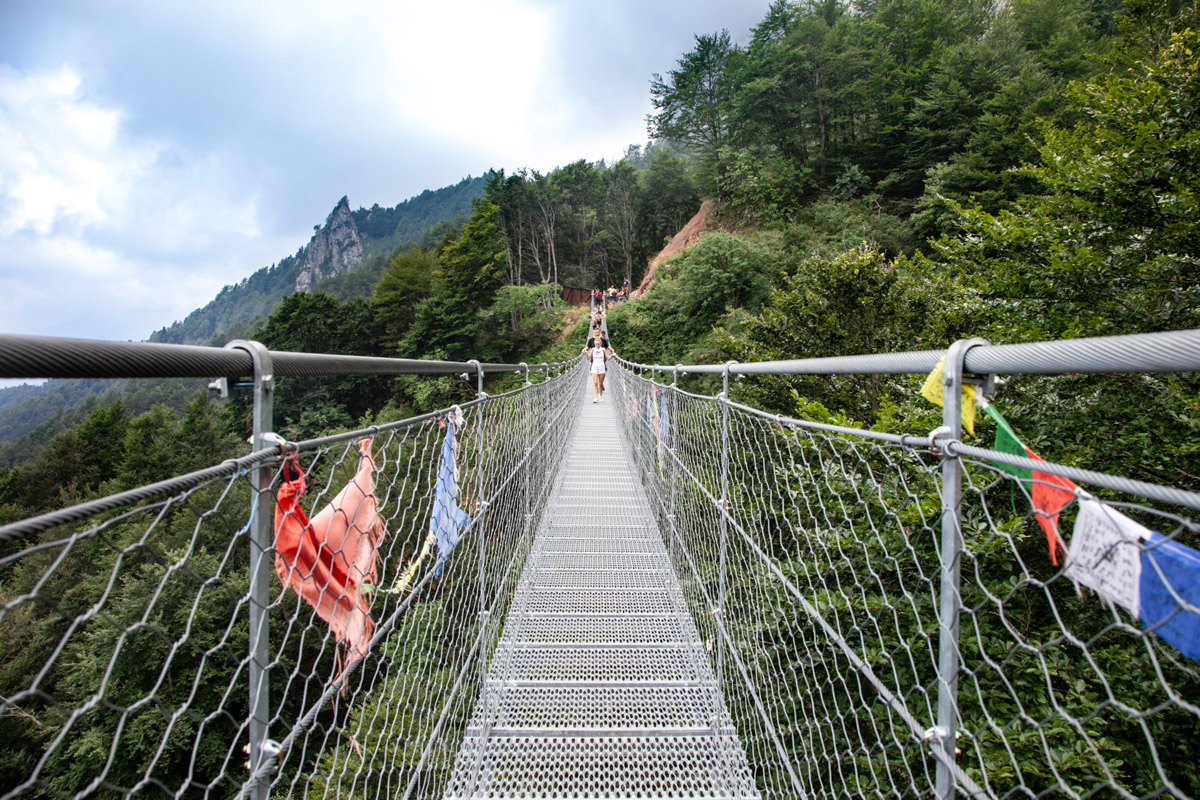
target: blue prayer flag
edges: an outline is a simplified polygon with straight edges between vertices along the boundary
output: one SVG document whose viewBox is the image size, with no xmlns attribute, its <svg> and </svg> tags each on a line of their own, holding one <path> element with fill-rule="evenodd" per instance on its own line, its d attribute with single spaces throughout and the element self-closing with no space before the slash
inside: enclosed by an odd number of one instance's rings
<svg viewBox="0 0 1200 800">
<path fill-rule="evenodd" d="M 458 480 L 455 456 L 455 425 L 451 421 L 447 426 L 447 431 L 442 450 L 441 462 L 439 466 L 432 514 L 430 522 L 430 531 L 436 535 L 439 552 L 435 575 L 439 574 L 446 560 L 457 543 L 462 530 L 471 520 L 470 514 L 459 506 Z"/>
<path fill-rule="evenodd" d="M 1139 600 L 1139 615 L 1144 626 L 1178 649 L 1190 659 L 1200 661 L 1200 592 L 1200 553 L 1153 532 L 1142 549 Z"/>
</svg>

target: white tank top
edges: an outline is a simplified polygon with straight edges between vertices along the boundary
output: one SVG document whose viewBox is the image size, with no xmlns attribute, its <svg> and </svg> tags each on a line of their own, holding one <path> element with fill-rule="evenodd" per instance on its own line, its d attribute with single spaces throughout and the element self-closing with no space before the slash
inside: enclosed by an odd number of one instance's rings
<svg viewBox="0 0 1200 800">
<path fill-rule="evenodd" d="M 598 364 L 603 365 L 605 361 L 605 353 L 603 347 L 597 343 L 592 352 L 592 364 L 594 365 Z"/>
</svg>

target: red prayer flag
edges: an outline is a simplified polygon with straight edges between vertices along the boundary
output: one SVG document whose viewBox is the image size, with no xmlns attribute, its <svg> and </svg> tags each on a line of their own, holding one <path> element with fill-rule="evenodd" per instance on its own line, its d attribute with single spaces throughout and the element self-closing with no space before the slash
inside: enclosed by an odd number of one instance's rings
<svg viewBox="0 0 1200 800">
<path fill-rule="evenodd" d="M 338 642 L 347 645 L 349 658 L 362 658 L 375 626 L 369 612 L 369 599 L 362 587 L 377 583 L 376 557 L 378 546 L 385 532 L 373 493 L 375 468 L 368 439 L 359 443 L 361 458 L 354 478 L 331 502 L 310 520 L 298 503 L 307 485 L 302 472 L 293 480 L 283 482 L 278 492 L 275 513 L 275 566 L 281 582 L 298 593 L 328 623 Z"/>
<path fill-rule="evenodd" d="M 1052 565 L 1058 566 L 1058 552 L 1066 553 L 1065 545 L 1058 531 L 1058 518 L 1060 513 L 1073 498 L 1077 485 L 1067 478 L 1034 470 L 1032 474 L 1031 497 L 1035 510 L 1035 516 L 1047 537 Z M 1029 458 L 1036 461 L 1045 461 L 1030 449 L 1025 447 Z"/>
</svg>

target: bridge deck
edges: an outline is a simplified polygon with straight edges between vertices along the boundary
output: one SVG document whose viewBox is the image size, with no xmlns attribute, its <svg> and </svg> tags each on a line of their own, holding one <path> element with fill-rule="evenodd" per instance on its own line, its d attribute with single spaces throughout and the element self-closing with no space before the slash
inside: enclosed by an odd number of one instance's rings
<svg viewBox="0 0 1200 800">
<path fill-rule="evenodd" d="M 612 402 L 592 404 L 589 387 L 579 428 L 521 579 L 446 792 L 446 798 L 758 798 L 748 764 L 644 494 L 619 437 Z"/>
</svg>

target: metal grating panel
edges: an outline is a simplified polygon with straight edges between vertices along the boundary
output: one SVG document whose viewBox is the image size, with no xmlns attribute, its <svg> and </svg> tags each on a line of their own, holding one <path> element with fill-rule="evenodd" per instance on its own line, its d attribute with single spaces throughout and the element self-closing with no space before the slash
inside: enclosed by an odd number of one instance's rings
<svg viewBox="0 0 1200 800">
<path fill-rule="evenodd" d="M 691 800 L 706 798 L 755 798 L 759 797 L 738 740 L 733 736 L 678 736 L 654 737 L 582 737 L 560 738 L 522 737 L 487 739 L 480 754 L 480 739 L 468 737 L 461 751 L 445 797 L 449 798 L 687 798 Z"/>
<path fill-rule="evenodd" d="M 674 614 L 655 617 L 631 616 L 564 615 L 556 616 L 527 615 L 511 619 L 504 631 L 504 642 L 553 643 L 629 644 L 696 641 L 698 637 L 689 622 L 686 626 Z"/>
<path fill-rule="evenodd" d="M 670 585 L 670 580 L 664 572 L 643 570 L 557 570 L 541 569 L 532 585 L 538 589 L 577 588 L 585 589 L 599 585 L 609 588 L 624 589 L 643 589 L 650 588 L 667 589 Z"/>
<path fill-rule="evenodd" d="M 659 538 L 658 533 L 650 525 L 615 514 L 573 514 L 557 516 L 550 522 L 549 527 L 552 532 L 558 532 L 564 530 L 577 531 L 581 528 L 587 528 L 587 538 L 596 538 L 614 536 L 634 537 L 652 539 Z"/>
<path fill-rule="evenodd" d="M 451 798 L 759 798 L 752 775 L 659 532 L 618 435 L 610 406 L 586 404 L 580 429 L 515 592 L 445 795 Z"/>
<path fill-rule="evenodd" d="M 489 677 L 498 680 L 541 682 L 601 683 L 624 682 L 666 682 L 670 683 L 710 681 L 714 679 L 703 652 L 698 646 L 676 645 L 589 648 L 517 645 L 513 648 L 497 649 L 490 666 Z"/>
<path fill-rule="evenodd" d="M 663 559 L 661 554 L 648 552 L 639 554 L 612 554 L 606 553 L 566 554 L 552 552 L 536 555 L 533 560 L 539 569 L 569 570 L 663 570 Z"/>
<path fill-rule="evenodd" d="M 546 535 L 540 542 L 541 551 L 545 553 L 557 552 L 568 553 L 647 553 L 661 552 L 661 544 L 640 538 L 626 538 L 585 539 L 569 536 L 554 536 Z"/>
<path fill-rule="evenodd" d="M 539 590 L 527 592 L 518 591 L 514 598 L 512 611 L 518 613 L 522 611 L 538 614 L 564 613 L 569 614 L 591 613 L 604 615 L 639 614 L 671 614 L 686 613 L 686 605 L 681 594 L 661 591 L 602 589 L 578 590 Z"/>
<path fill-rule="evenodd" d="M 486 721 L 494 729 L 520 730 L 542 734 L 564 730 L 586 730 L 602 733 L 620 732 L 626 734 L 655 730 L 686 730 L 701 733 L 714 727 L 728 731 L 733 725 L 714 686 L 656 686 L 532 687 L 497 685 L 489 692 L 491 714 Z M 468 729 L 478 731 L 483 723 L 482 707 L 478 707 Z"/>
</svg>

